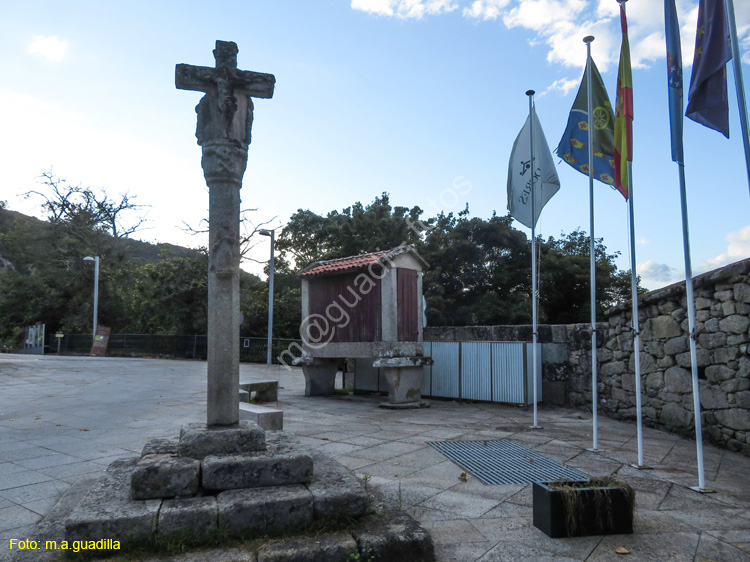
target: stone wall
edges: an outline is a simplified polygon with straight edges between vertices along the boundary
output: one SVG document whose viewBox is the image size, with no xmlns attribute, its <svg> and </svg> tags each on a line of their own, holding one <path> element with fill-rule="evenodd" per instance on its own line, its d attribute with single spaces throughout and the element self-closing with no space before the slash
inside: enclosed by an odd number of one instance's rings
<svg viewBox="0 0 750 562">
<path fill-rule="evenodd" d="M 694 278 L 698 367 L 703 428 L 706 440 L 750 455 L 750 258 Z M 639 298 L 639 319 L 641 330 L 642 409 L 644 424 L 686 435 L 694 434 L 693 402 L 685 290 L 683 282 L 647 294 Z M 542 345 L 543 387 L 545 402 L 590 409 L 591 397 L 591 362 L 590 327 L 586 324 L 560 326 L 539 326 L 539 341 Z M 599 411 L 613 418 L 635 420 L 635 381 L 631 306 L 628 301 L 607 311 L 606 321 L 597 325 L 598 340 L 597 347 Z M 490 326 L 486 327 L 431 327 L 425 329 L 425 341 L 531 341 L 531 326 Z"/>
</svg>

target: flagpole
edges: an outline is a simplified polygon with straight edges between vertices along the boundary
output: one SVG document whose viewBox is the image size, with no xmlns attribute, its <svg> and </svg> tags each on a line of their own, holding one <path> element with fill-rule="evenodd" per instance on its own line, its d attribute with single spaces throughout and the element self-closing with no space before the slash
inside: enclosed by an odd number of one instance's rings
<svg viewBox="0 0 750 562">
<path fill-rule="evenodd" d="M 627 160 L 628 186 L 628 204 L 631 269 L 631 286 L 632 318 L 634 365 L 635 376 L 634 381 L 636 400 L 637 442 L 637 464 L 631 465 L 635 468 L 644 469 L 651 468 L 644 465 L 643 446 L 642 403 L 642 391 L 640 357 L 640 340 L 639 317 L 636 262 L 636 245 L 634 211 L 634 199 L 631 144 L 632 140 L 632 129 L 630 130 L 631 138 L 627 140 L 628 149 Z M 622 10 L 623 26 L 623 34 L 626 33 L 626 0 L 618 0 Z M 628 55 L 628 73 L 629 71 L 629 53 Z M 618 74 L 618 89 L 620 77 Z M 621 66 L 622 64 L 622 51 L 621 53 Z"/>
<path fill-rule="evenodd" d="M 537 391 L 537 288 L 536 263 L 536 238 L 535 234 L 536 216 L 536 194 L 534 184 L 534 153 L 533 120 L 532 115 L 534 90 L 529 90 L 525 93 L 529 98 L 530 167 L 531 197 L 531 207 L 532 233 L 531 248 L 532 270 L 532 363 L 533 367 L 532 371 L 533 381 L 533 422 L 532 429 L 542 429 L 538 424 Z"/>
<path fill-rule="evenodd" d="M 672 160 L 678 164 L 680 187 L 681 213 L 685 270 L 686 303 L 688 312 L 689 345 L 691 365 L 694 417 L 696 434 L 696 445 L 699 485 L 690 489 L 703 493 L 712 491 L 705 488 L 702 440 L 702 425 L 700 406 L 695 325 L 695 310 L 689 236 L 687 199 L 685 183 L 682 116 L 683 110 L 682 87 L 683 89 L 681 52 L 678 22 L 674 0 L 665 0 L 665 33 L 667 45 L 668 83 L 670 128 Z"/>
<path fill-rule="evenodd" d="M 738 101 L 744 148 L 747 174 L 748 176 L 748 186 L 750 190 L 750 141 L 748 129 L 748 120 L 743 78 L 742 71 L 741 56 L 738 41 L 733 0 L 726 0 L 726 10 L 728 19 L 733 57 L 733 64 L 736 90 Z"/>
<path fill-rule="evenodd" d="M 592 117 L 593 109 L 592 77 L 591 60 L 591 49 L 590 44 L 594 40 L 594 36 L 586 36 L 583 40 L 587 48 L 587 98 L 588 126 L 588 146 L 590 213 L 590 296 L 591 318 L 591 331 L 592 383 L 592 419 L 593 429 L 592 434 L 593 438 L 591 451 L 598 452 L 597 410 L 598 406 L 596 337 L 596 298 L 595 275 L 595 247 L 594 224 L 594 175 L 593 152 L 593 121 Z"/>
<path fill-rule="evenodd" d="M 631 256 L 632 323 L 634 338 L 633 350 L 634 356 L 637 427 L 637 437 L 638 457 L 637 464 L 632 466 L 639 469 L 648 468 L 644 463 L 643 450 L 642 405 L 642 391 L 640 361 L 640 338 L 637 284 L 636 263 L 636 247 L 635 234 L 632 162 L 628 161 L 628 201 Z"/>
<path fill-rule="evenodd" d="M 678 162 L 679 174 L 684 254 L 686 282 L 686 296 L 688 312 L 689 342 L 691 365 L 693 400 L 696 440 L 696 448 L 698 468 L 699 485 L 690 489 L 701 492 L 706 492 L 705 483 L 702 437 L 702 425 L 699 394 L 698 367 L 696 347 L 695 320 L 695 310 L 693 292 L 693 285 L 689 235 L 687 202 L 684 166 L 683 162 Z"/>
</svg>

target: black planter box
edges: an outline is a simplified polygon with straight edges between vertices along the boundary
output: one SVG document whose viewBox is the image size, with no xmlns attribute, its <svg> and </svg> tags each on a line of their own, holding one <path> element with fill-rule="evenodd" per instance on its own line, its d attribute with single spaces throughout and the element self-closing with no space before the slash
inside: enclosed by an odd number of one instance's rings
<svg viewBox="0 0 750 562">
<path fill-rule="evenodd" d="M 575 492 L 578 497 L 576 503 L 579 513 L 576 519 L 576 527 L 569 533 L 566 525 L 567 515 L 566 503 L 563 496 L 563 492 L 549 489 L 546 483 L 533 483 L 533 525 L 552 538 L 614 534 L 633 534 L 633 511 L 625 491 L 621 488 L 614 487 L 595 490 L 587 487 L 588 481 L 570 483 L 581 487 Z M 609 500 L 598 508 L 593 497 L 603 492 L 609 495 Z M 604 508 L 603 507 L 611 507 L 611 518 Z"/>
</svg>

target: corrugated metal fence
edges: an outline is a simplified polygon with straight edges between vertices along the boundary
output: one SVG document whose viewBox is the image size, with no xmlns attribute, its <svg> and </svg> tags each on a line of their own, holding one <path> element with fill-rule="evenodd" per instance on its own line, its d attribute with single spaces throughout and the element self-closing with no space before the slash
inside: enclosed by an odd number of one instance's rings
<svg viewBox="0 0 750 562">
<path fill-rule="evenodd" d="M 421 391 L 423 396 L 518 404 L 531 404 L 533 395 L 532 364 L 532 344 L 524 342 L 424 342 L 424 353 L 433 359 L 434 365 L 425 368 Z M 381 369 L 374 368 L 369 360 L 358 359 L 354 387 L 359 390 L 386 391 L 387 385 Z M 541 366 L 541 346 L 537 344 L 538 361 L 537 378 L 537 400 L 542 401 Z"/>
</svg>

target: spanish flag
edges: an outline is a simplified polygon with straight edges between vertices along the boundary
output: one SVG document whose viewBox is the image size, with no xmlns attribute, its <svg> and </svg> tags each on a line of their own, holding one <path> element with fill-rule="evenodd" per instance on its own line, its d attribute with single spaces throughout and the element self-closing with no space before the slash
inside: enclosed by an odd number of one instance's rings
<svg viewBox="0 0 750 562">
<path fill-rule="evenodd" d="M 627 200 L 629 193 L 628 162 L 632 160 L 632 123 L 634 115 L 633 104 L 632 78 L 626 15 L 622 4 L 620 8 L 622 39 L 617 85 L 614 131 L 615 186 Z"/>
</svg>

